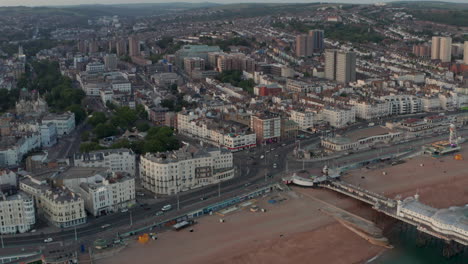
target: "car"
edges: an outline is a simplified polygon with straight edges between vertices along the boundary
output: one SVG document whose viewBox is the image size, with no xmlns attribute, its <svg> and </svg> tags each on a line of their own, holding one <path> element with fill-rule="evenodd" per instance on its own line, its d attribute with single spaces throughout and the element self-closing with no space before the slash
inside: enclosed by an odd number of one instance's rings
<svg viewBox="0 0 468 264">
<path fill-rule="evenodd" d="M 244 187 L 250 186 L 251 184 L 252 183 L 248 183 L 244 184 Z"/>
<path fill-rule="evenodd" d="M 151 210 L 151 208 L 147 206 L 143 208 L 143 209 L 147 211 L 150 210 Z"/>
<path fill-rule="evenodd" d="M 280 146 L 284 146 L 283 147 L 287 145 L 284 143 Z"/>
<path fill-rule="evenodd" d="M 275 149 L 276 148 L 272 148 L 271 151 L 274 151 Z"/>
<path fill-rule="evenodd" d="M 159 211 L 158 212 L 157 211 L 155 215 L 157 216 L 160 216 L 164 214 L 164 212 L 163 211 Z"/>
<path fill-rule="evenodd" d="M 45 239 L 44 240 L 45 243 L 49 243 L 53 241 L 54 240 L 50 237 Z"/>
<path fill-rule="evenodd" d="M 277 168 L 277 164 L 275 162 L 273 165 L 273 168 Z"/>
<path fill-rule="evenodd" d="M 138 192 L 137 194 L 136 192 L 136 195 L 141 196 L 145 196 L 145 194 L 143 193 Z"/>
<path fill-rule="evenodd" d="M 255 205 L 253 205 L 252 207 L 251 205 L 250 211 L 253 212 L 257 212 L 259 209 L 259 207 Z"/>
<path fill-rule="evenodd" d="M 161 210 L 164 212 L 164 211 L 168 211 L 172 209 L 172 205 L 168 204 L 168 205 L 163 206 Z"/>
<path fill-rule="evenodd" d="M 33 229 L 29 232 L 33 233 L 37 231 L 36 229 Z"/>
<path fill-rule="evenodd" d="M 130 211 L 126 208 L 125 208 L 120 211 L 123 213 Z"/>
<path fill-rule="evenodd" d="M 262 155 L 261 154 L 260 159 L 263 159 L 264 157 L 264 155 Z"/>
<path fill-rule="evenodd" d="M 278 157 L 280 155 L 276 154 L 275 153 L 275 157 Z"/>
<path fill-rule="evenodd" d="M 105 224 L 100 227 L 103 229 L 107 228 L 111 226 L 110 224 Z"/>
<path fill-rule="evenodd" d="M 149 205 L 147 203 L 143 203 L 139 205 L 141 206 L 139 207 L 145 207 Z"/>
</svg>

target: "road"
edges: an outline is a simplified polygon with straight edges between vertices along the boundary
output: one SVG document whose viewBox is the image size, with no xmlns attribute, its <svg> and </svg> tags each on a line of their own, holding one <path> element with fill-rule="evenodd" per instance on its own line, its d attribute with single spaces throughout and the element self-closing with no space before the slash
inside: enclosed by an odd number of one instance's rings
<svg viewBox="0 0 468 264">
<path fill-rule="evenodd" d="M 302 162 L 291 159 L 288 155 L 295 146 L 296 139 L 290 140 L 258 147 L 254 149 L 234 153 L 234 164 L 237 169 L 236 177 L 218 185 L 214 185 L 182 193 L 178 196 L 172 196 L 158 200 L 154 204 L 149 205 L 150 209 L 146 210 L 142 207 L 138 206 L 127 213 L 117 213 L 95 219 L 90 219 L 87 225 L 76 228 L 76 234 L 79 240 L 92 241 L 107 231 L 100 227 L 104 224 L 110 223 L 115 234 L 120 228 L 124 229 L 129 226 L 131 216 L 134 225 L 141 221 L 153 221 L 157 222 L 163 219 L 167 219 L 185 213 L 189 210 L 193 210 L 193 206 L 199 208 L 213 203 L 221 199 L 227 199 L 245 192 L 249 188 L 253 190 L 269 182 L 279 180 L 287 166 L 290 171 L 302 169 L 303 165 L 307 168 L 320 168 L 331 161 Z M 362 160 L 384 154 L 416 148 L 429 142 L 447 138 L 447 134 L 429 139 L 420 139 L 402 144 L 378 149 L 369 150 L 333 159 L 332 165 L 337 166 Z M 4 246 L 11 247 L 44 244 L 43 240 L 48 237 L 52 237 L 56 241 L 69 241 L 75 239 L 75 229 L 71 228 L 59 232 L 47 234 L 33 234 L 28 236 L 4 237 Z M 180 211 L 175 210 L 157 218 L 154 214 L 165 205 L 170 204 L 176 209 L 178 199 Z M 301 140 L 301 146 L 319 142 L 318 134 L 314 134 L 308 138 Z M 459 135 L 468 135 L 468 131 L 461 131 Z M 358 129 L 359 126 L 353 126 L 350 130 Z M 74 147 L 70 147 L 66 152 L 67 154 Z M 259 159 L 262 154 L 265 159 Z"/>
</svg>

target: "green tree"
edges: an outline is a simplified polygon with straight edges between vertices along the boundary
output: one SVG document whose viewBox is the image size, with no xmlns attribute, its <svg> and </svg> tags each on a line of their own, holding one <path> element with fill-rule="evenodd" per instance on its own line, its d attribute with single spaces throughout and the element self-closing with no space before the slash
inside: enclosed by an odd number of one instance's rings
<svg viewBox="0 0 468 264">
<path fill-rule="evenodd" d="M 74 104 L 66 108 L 67 111 L 70 111 L 74 113 L 75 115 L 75 120 L 77 124 L 81 123 L 86 117 L 86 113 L 84 109 L 80 106 L 82 105 Z"/>
<path fill-rule="evenodd" d="M 145 132 L 150 129 L 150 125 L 146 122 L 137 122 L 136 126 L 137 130 L 141 132 Z"/>
<path fill-rule="evenodd" d="M 117 135 L 118 132 L 114 125 L 108 123 L 104 124 L 100 123 L 102 124 L 98 124 L 93 130 L 93 132 L 97 137 L 98 139 L 103 138 L 111 136 Z"/>
<path fill-rule="evenodd" d="M 97 143 L 93 142 L 86 142 L 81 144 L 79 149 L 81 153 L 88 153 L 92 151 L 104 149 L 106 148 L 101 146 Z"/>
<path fill-rule="evenodd" d="M 84 131 L 81 135 L 81 140 L 84 141 L 89 141 L 90 137 L 90 135 L 89 131 Z"/>
<path fill-rule="evenodd" d="M 141 119 L 147 120 L 148 118 L 148 114 L 145 108 L 142 104 L 138 104 L 135 109 L 138 117 Z"/>
<path fill-rule="evenodd" d="M 105 113 L 101 112 L 94 112 L 90 118 L 88 119 L 88 123 L 95 127 L 99 124 L 105 123 L 107 121 L 107 117 L 106 117 Z"/>
</svg>

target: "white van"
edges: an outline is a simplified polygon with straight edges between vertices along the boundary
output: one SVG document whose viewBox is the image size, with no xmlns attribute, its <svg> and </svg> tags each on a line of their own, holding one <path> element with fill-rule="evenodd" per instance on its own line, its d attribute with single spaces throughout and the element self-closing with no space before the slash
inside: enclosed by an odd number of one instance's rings
<svg viewBox="0 0 468 264">
<path fill-rule="evenodd" d="M 161 210 L 164 211 L 168 211 L 172 209 L 172 207 L 169 203 L 168 205 L 163 206 Z"/>
</svg>

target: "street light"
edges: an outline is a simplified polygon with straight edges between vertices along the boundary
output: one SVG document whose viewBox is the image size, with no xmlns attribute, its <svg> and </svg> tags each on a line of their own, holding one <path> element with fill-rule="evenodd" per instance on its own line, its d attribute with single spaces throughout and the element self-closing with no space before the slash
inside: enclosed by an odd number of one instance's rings
<svg viewBox="0 0 468 264">
<path fill-rule="evenodd" d="M 132 226 L 133 225 L 132 212 L 131 210 L 129 211 L 130 215 L 130 226 Z"/>
</svg>

